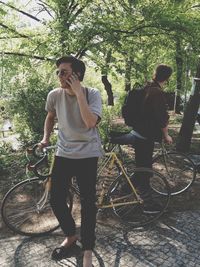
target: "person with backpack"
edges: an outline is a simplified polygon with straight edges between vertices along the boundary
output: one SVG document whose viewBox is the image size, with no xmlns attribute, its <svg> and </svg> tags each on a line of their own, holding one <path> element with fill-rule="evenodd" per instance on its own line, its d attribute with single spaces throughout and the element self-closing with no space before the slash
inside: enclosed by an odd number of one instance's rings
<svg viewBox="0 0 200 267">
<path fill-rule="evenodd" d="M 172 143 L 172 139 L 168 132 L 168 126 L 169 116 L 167 111 L 167 107 L 162 89 L 172 74 L 172 69 L 169 65 L 161 64 L 156 67 L 156 69 L 152 81 L 147 82 L 145 86 L 137 90 L 130 92 L 122 109 L 122 115 L 125 119 L 125 123 L 132 127 L 133 129 L 128 137 L 132 136 L 133 144 L 134 142 L 136 167 L 141 167 L 152 168 L 152 161 L 154 146 L 154 142 L 161 142 L 163 138 L 166 143 L 170 144 Z M 149 182 L 149 178 L 146 174 L 141 177 L 132 177 L 133 183 L 144 202 L 143 209 L 143 213 L 156 213 L 160 211 L 159 204 L 151 201 L 151 190 Z"/>
<path fill-rule="evenodd" d="M 61 87 L 51 90 L 47 96 L 46 107 L 47 114 L 44 126 L 44 135 L 40 145 L 44 146 L 48 145 L 51 132 L 52 132 L 56 116 L 58 121 L 58 133 L 57 150 L 51 177 L 50 203 L 54 213 L 59 222 L 65 237 L 62 243 L 52 251 L 52 260 L 59 260 L 70 255 L 76 244 L 77 239 L 75 222 L 69 209 L 66 203 L 72 177 L 76 175 L 76 180 L 80 191 L 81 213 L 81 231 L 80 231 L 83 254 L 83 267 L 92 267 L 92 251 L 95 245 L 95 235 L 96 215 L 97 211 L 96 204 L 96 182 L 98 157 L 102 156 L 101 141 L 96 127 L 101 118 L 102 104 L 100 93 L 97 89 L 84 87 L 81 83 L 84 77 L 85 71 L 85 66 L 84 62 L 72 56 L 64 56 L 57 60 L 56 64 L 57 68 L 57 74 Z"/>
</svg>

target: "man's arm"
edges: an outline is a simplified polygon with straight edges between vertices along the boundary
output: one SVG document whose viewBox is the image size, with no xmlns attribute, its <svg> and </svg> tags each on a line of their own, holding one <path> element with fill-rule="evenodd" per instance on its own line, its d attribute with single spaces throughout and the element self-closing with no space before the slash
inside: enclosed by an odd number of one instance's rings
<svg viewBox="0 0 200 267">
<path fill-rule="evenodd" d="M 88 128 L 92 128 L 96 126 L 98 118 L 98 116 L 90 111 L 86 98 L 82 90 L 78 95 L 77 93 L 77 100 L 79 105 L 81 116 L 85 124 Z"/>
<path fill-rule="evenodd" d="M 168 124 L 166 127 L 161 129 L 163 134 L 163 137 L 166 143 L 171 144 L 173 143 L 172 137 L 168 134 Z"/>
<path fill-rule="evenodd" d="M 92 112 L 91 111 L 87 102 L 86 97 L 82 89 L 82 87 L 79 80 L 77 75 L 75 74 L 73 74 L 68 80 L 67 82 L 70 86 L 74 94 L 76 95 L 80 110 L 81 116 L 86 126 L 86 127 L 91 128 L 95 127 L 98 121 L 98 116 Z"/>
<path fill-rule="evenodd" d="M 162 132 L 163 137 L 166 143 L 171 144 L 173 141 L 171 137 L 168 133 L 168 127 L 169 117 L 166 106 L 165 100 L 162 91 L 155 90 L 152 95 L 152 100 L 154 115 L 154 119 L 155 117 L 156 121 Z"/>
<path fill-rule="evenodd" d="M 48 112 L 48 113 L 45 120 L 44 127 L 44 135 L 42 141 L 40 143 L 45 146 L 46 145 L 48 145 L 50 136 L 54 126 L 56 113 L 51 111 L 52 112 Z"/>
</svg>

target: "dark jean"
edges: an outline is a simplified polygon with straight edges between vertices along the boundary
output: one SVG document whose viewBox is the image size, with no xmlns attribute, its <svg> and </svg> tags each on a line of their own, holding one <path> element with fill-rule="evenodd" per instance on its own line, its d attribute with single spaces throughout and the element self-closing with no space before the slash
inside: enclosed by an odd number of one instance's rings
<svg viewBox="0 0 200 267">
<path fill-rule="evenodd" d="M 136 168 L 143 167 L 152 169 L 152 161 L 154 146 L 154 141 L 146 139 L 143 139 L 136 137 L 135 144 L 134 143 L 135 153 Z M 137 175 L 133 175 L 132 180 L 134 184 L 139 190 L 143 194 L 149 191 L 150 189 L 150 178 L 149 173 L 138 173 Z"/>
<path fill-rule="evenodd" d="M 94 248 L 95 242 L 95 236 L 96 216 L 97 210 L 95 202 L 96 202 L 96 187 L 97 165 L 98 158 L 70 159 L 56 156 L 54 165 L 52 173 L 52 181 L 50 203 L 55 215 L 56 216 L 65 235 L 66 236 L 71 236 L 75 235 L 76 229 L 74 220 L 69 209 L 66 204 L 66 200 L 68 195 L 70 184 L 71 178 L 75 175 L 79 188 L 80 192 L 81 208 L 81 242 L 84 250 L 89 250 Z"/>
<path fill-rule="evenodd" d="M 131 133 L 122 133 L 112 137 L 111 140 L 112 143 L 123 145 L 129 144 L 134 146 L 136 140 L 136 136 L 130 132 Z"/>
</svg>

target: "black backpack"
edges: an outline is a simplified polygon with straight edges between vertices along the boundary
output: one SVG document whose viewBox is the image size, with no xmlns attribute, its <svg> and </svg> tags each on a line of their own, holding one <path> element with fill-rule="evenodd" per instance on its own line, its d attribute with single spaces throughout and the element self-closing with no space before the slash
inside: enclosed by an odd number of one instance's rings
<svg viewBox="0 0 200 267">
<path fill-rule="evenodd" d="M 141 88 L 140 88 L 129 91 L 125 99 L 124 103 L 122 107 L 122 116 L 124 119 L 126 125 L 133 127 L 139 123 L 142 118 L 142 112 L 146 93 L 144 87 L 143 87 Z"/>
</svg>

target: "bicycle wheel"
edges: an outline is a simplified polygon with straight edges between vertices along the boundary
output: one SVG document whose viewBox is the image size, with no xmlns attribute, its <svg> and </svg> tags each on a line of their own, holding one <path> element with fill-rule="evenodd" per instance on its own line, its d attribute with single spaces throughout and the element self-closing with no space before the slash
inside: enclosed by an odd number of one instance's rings
<svg viewBox="0 0 200 267">
<path fill-rule="evenodd" d="M 31 178 L 33 179 L 23 181 L 19 183 L 9 190 L 5 196 L 2 203 L 1 212 L 3 220 L 8 227 L 15 232 L 22 235 L 32 236 L 36 236 L 49 233 L 55 230 L 59 227 L 59 223 L 54 215 L 49 202 L 49 195 L 48 190 L 45 190 L 45 182 L 37 178 Z M 72 208 L 72 199 L 71 194 L 67 202 L 70 209 Z"/>
<path fill-rule="evenodd" d="M 176 195 L 180 194 L 188 189 L 193 183 L 195 179 L 196 175 L 196 171 L 195 166 L 191 159 L 189 158 L 185 155 L 180 153 L 174 152 L 169 152 L 165 155 L 160 155 L 153 159 L 153 168 L 157 171 L 162 174 L 166 177 L 168 182 L 171 189 L 171 193 L 172 195 Z M 161 191 L 157 193 L 164 194 L 166 193 Z"/>
<path fill-rule="evenodd" d="M 148 175 L 150 182 L 150 186 L 156 188 L 157 188 L 158 192 L 162 188 L 163 193 L 164 191 L 166 195 L 162 195 L 150 189 L 148 202 L 155 203 L 159 204 L 159 211 L 156 211 L 156 213 L 146 213 L 144 209 L 145 202 L 139 194 L 136 195 L 132 189 L 126 177 L 122 174 L 113 182 L 108 190 L 108 199 L 111 205 L 114 212 L 121 220 L 121 221 L 129 224 L 134 227 L 139 227 L 144 226 L 151 223 L 160 217 L 166 209 L 168 205 L 170 198 L 170 189 L 166 179 L 160 174 L 150 169 L 139 168 L 134 170 L 134 172 L 131 177 L 138 175 L 140 176 L 144 175 Z M 134 182 L 134 177 L 130 179 Z M 132 181 L 133 187 L 134 185 Z"/>
</svg>

